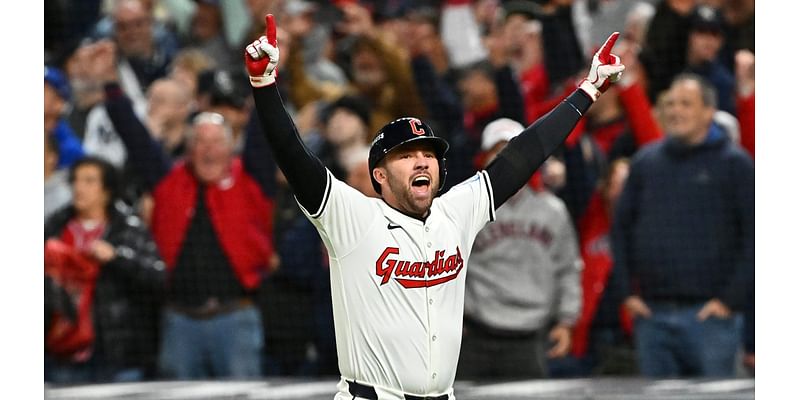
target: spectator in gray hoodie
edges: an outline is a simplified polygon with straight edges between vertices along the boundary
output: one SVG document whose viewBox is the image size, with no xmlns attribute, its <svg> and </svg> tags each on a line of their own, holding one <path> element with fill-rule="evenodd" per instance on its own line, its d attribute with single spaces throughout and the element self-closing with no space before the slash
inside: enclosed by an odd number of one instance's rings
<svg viewBox="0 0 800 400">
<path fill-rule="evenodd" d="M 497 220 L 480 231 L 475 241 L 466 282 L 464 327 L 460 360 L 458 368 L 459 379 L 525 379 L 547 377 L 546 359 L 566 356 L 570 349 L 572 326 L 579 315 L 581 300 L 580 274 L 582 266 L 575 233 L 565 204 L 539 184 L 532 183 L 525 186 L 497 210 Z M 481 149 L 485 152 L 484 164 L 488 164 L 507 143 L 525 128 L 511 119 L 502 118 L 489 123 L 483 132 Z"/>
</svg>

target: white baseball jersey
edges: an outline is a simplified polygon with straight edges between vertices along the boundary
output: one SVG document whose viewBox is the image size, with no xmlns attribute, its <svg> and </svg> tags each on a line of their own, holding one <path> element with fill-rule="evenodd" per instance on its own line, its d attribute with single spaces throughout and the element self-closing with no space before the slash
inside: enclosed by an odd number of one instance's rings
<svg viewBox="0 0 800 400">
<path fill-rule="evenodd" d="M 325 196 L 318 211 L 303 210 L 317 228 L 329 252 L 332 300 L 339 366 L 342 377 L 336 398 L 349 399 L 347 380 L 373 386 L 380 399 L 403 399 L 403 393 L 424 396 L 448 395 L 453 399 L 453 385 L 461 343 L 466 269 L 473 241 L 482 227 L 494 218 L 493 194 L 488 174 L 482 171 L 433 200 L 429 216 L 424 222 L 396 211 L 381 199 L 367 197 L 335 178 L 329 171 Z"/>
</svg>

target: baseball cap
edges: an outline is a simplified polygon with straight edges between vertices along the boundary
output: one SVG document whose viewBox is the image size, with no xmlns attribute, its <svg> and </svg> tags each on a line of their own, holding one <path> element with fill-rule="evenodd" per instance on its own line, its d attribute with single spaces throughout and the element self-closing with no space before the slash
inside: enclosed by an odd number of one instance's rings
<svg viewBox="0 0 800 400">
<path fill-rule="evenodd" d="M 690 22 L 690 31 L 715 32 L 721 32 L 723 28 L 723 23 L 722 18 L 718 10 L 709 6 L 702 5 L 696 7 L 693 12 Z"/>
<path fill-rule="evenodd" d="M 44 75 L 44 81 L 55 89 L 59 96 L 66 101 L 70 101 L 70 86 L 68 81 L 66 77 L 61 70 L 49 66 L 45 66 Z"/>
<path fill-rule="evenodd" d="M 213 105 L 229 105 L 238 108 L 243 107 L 246 103 L 247 94 L 245 90 L 247 84 L 243 74 L 238 74 L 223 70 L 212 70 L 203 71 L 198 78 L 198 94 L 210 94 L 210 103 Z"/>
<path fill-rule="evenodd" d="M 525 128 L 518 122 L 508 118 L 500 118 L 489 123 L 483 130 L 482 137 L 481 150 L 486 151 L 490 150 L 498 143 L 504 141 L 509 141 L 521 133 Z"/>
</svg>

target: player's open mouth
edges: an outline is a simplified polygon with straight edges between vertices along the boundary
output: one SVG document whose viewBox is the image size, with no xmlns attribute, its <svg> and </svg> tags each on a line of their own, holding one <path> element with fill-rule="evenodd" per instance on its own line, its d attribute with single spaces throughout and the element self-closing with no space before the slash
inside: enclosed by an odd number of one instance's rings
<svg viewBox="0 0 800 400">
<path fill-rule="evenodd" d="M 430 186 L 430 181 L 431 183 L 430 177 L 424 175 L 420 175 L 414 178 L 413 177 L 411 184 L 413 192 L 422 194 L 427 193 Z"/>
</svg>

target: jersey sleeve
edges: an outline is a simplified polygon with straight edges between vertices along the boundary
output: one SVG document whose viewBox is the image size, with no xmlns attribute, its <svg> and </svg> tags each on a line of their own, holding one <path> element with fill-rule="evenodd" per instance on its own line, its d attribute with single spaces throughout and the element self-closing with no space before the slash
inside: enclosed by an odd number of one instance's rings
<svg viewBox="0 0 800 400">
<path fill-rule="evenodd" d="M 298 202 L 301 210 L 318 229 L 331 257 L 338 258 L 348 254 L 363 238 L 371 226 L 381 215 L 374 201 L 360 192 L 334 177 L 332 173 L 326 169 L 327 179 L 323 197 L 318 210 L 308 210 Z"/>
<path fill-rule="evenodd" d="M 482 170 L 472 177 L 453 187 L 441 197 L 441 208 L 447 217 L 453 219 L 471 242 L 477 234 L 487 223 L 495 220 L 494 196 L 489 174 Z"/>
</svg>

